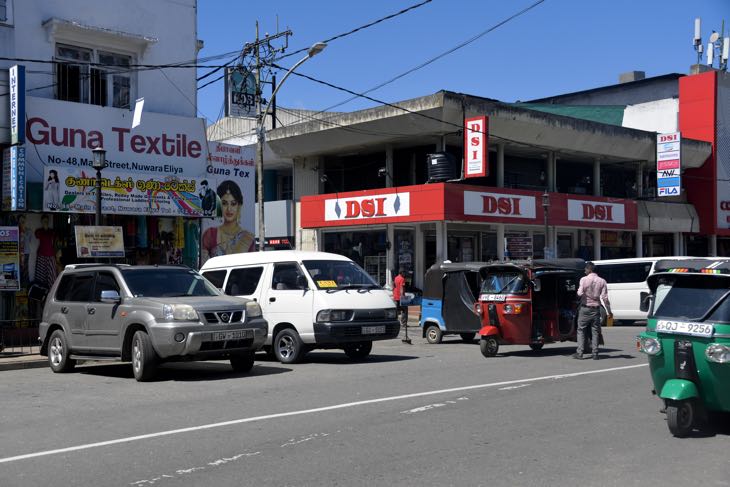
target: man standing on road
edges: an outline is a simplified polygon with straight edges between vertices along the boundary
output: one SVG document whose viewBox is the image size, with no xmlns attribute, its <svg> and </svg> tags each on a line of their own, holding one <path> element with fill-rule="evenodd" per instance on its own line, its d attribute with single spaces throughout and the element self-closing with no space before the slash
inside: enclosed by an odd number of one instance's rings
<svg viewBox="0 0 730 487">
<path fill-rule="evenodd" d="M 400 322 L 403 327 L 407 326 L 408 312 L 407 306 L 402 305 L 402 299 L 404 298 L 405 286 L 405 269 L 400 267 L 398 274 L 394 279 L 393 298 L 397 306 L 397 310 Z"/>
<path fill-rule="evenodd" d="M 576 352 L 572 357 L 576 359 L 583 359 L 585 331 L 589 326 L 592 334 L 592 356 L 593 360 L 598 360 L 598 356 L 601 322 L 601 311 L 600 313 L 601 301 L 604 305 L 610 319 L 612 315 L 607 293 L 607 285 L 606 281 L 594 272 L 594 264 L 591 262 L 586 262 L 585 271 L 586 276 L 581 279 L 577 294 L 581 298 L 578 317 L 577 341 L 578 343 Z"/>
</svg>

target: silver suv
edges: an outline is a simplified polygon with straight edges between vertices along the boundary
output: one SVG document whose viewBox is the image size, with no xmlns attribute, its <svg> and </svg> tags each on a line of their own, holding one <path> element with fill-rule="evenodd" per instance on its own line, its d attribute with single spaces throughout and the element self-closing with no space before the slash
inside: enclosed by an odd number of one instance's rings
<svg viewBox="0 0 730 487">
<path fill-rule="evenodd" d="M 55 373 L 72 371 L 78 360 L 106 360 L 131 361 L 135 378 L 139 381 L 151 380 L 158 364 L 165 361 L 229 359 L 234 371 L 247 372 L 253 367 L 255 351 L 262 347 L 269 328 L 256 301 L 224 295 L 197 272 L 186 267 L 174 266 L 134 266 L 107 264 L 81 264 L 67 266 L 55 282 L 48 295 L 40 325 L 41 354 L 48 356 L 49 366 Z"/>
</svg>

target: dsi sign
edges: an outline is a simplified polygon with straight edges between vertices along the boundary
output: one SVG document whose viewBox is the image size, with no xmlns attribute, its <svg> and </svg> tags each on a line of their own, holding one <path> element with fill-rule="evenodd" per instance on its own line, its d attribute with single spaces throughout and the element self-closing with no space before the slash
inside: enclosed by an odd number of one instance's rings
<svg viewBox="0 0 730 487">
<path fill-rule="evenodd" d="M 601 203 L 593 201 L 567 199 L 568 209 L 568 220 L 580 222 L 623 224 L 626 222 L 625 211 L 625 205 L 616 203 Z"/>
<path fill-rule="evenodd" d="M 410 193 L 402 193 L 382 194 L 363 197 L 332 199 L 325 200 L 325 221 L 339 221 L 376 219 L 401 217 L 410 215 Z"/>
<path fill-rule="evenodd" d="M 532 219 L 536 218 L 536 201 L 534 196 L 482 192 L 464 191 L 464 215 L 471 215 L 525 219 Z"/>
<path fill-rule="evenodd" d="M 657 135 L 657 193 L 659 197 L 672 196 L 676 196 L 680 194 L 681 190 L 681 134 L 678 132 Z"/>
<path fill-rule="evenodd" d="M 16 65 L 9 69 L 9 94 L 11 145 L 18 145 L 25 143 L 25 125 L 24 121 L 25 115 L 25 67 Z"/>
</svg>

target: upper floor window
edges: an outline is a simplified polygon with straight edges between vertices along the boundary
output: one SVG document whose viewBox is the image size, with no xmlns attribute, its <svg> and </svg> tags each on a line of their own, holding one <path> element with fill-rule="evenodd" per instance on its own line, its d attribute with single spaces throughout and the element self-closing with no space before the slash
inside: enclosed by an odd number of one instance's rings
<svg viewBox="0 0 730 487">
<path fill-rule="evenodd" d="M 56 98 L 60 100 L 69 101 L 121 108 L 131 108 L 132 75 L 129 68 L 132 63 L 131 56 L 61 44 L 56 44 L 56 60 L 68 62 L 56 64 Z M 99 67 L 87 63 L 100 63 Z"/>
<path fill-rule="evenodd" d="M 7 24 L 12 24 L 12 0 L 0 0 L 0 23 Z"/>
</svg>

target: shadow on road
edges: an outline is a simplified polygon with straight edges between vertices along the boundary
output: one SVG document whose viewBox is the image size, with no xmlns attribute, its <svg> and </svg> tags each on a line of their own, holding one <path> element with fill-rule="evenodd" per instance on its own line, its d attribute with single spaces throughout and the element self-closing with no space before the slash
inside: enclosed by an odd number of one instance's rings
<svg viewBox="0 0 730 487">
<path fill-rule="evenodd" d="M 548 343 L 542 350 L 534 351 L 528 348 L 520 350 L 497 353 L 497 357 L 530 357 L 569 356 L 576 352 L 575 345 L 569 346 L 552 346 Z M 610 355 L 610 353 L 624 351 L 620 349 L 601 348 L 599 353 L 600 359 L 604 359 L 621 358 L 626 359 L 635 358 L 635 356 L 626 354 L 614 355 Z M 590 352 L 584 354 L 584 360 L 592 358 Z"/>
<path fill-rule="evenodd" d="M 368 363 L 383 363 L 404 361 L 417 359 L 417 356 L 390 355 L 380 354 L 372 354 L 363 359 L 350 359 L 341 351 L 334 351 L 330 352 L 324 351 L 314 351 L 306 354 L 301 363 L 333 364 L 344 365 Z M 277 360 L 258 353 L 256 357 L 257 362 L 260 361 L 278 363 Z"/>
<path fill-rule="evenodd" d="M 282 366 L 274 367 L 262 365 L 258 359 L 252 370 L 246 373 L 234 372 L 229 364 L 225 363 L 203 362 L 187 362 L 167 363 L 160 366 L 155 377 L 152 382 L 174 381 L 185 382 L 222 380 L 279 374 L 293 371 Z M 87 366 L 76 369 L 78 373 L 89 375 L 117 378 L 134 379 L 131 364 L 105 364 Z"/>
</svg>

